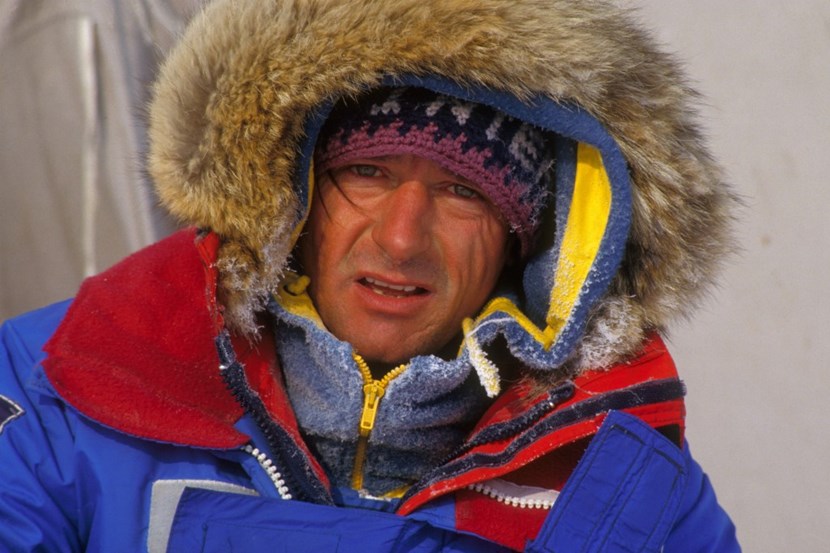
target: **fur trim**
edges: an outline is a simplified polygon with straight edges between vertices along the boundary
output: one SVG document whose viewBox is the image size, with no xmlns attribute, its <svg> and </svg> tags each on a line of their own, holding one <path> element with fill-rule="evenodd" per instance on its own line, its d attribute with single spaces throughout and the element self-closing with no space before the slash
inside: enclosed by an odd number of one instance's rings
<svg viewBox="0 0 830 553">
<path fill-rule="evenodd" d="M 675 60 L 656 49 L 653 40 L 636 25 L 632 15 L 608 2 L 589 0 L 384 0 L 216 0 L 196 18 L 160 73 L 151 110 L 149 166 L 163 204 L 180 220 L 216 231 L 224 240 L 219 257 L 220 285 L 229 325 L 255 335 L 255 314 L 282 277 L 305 206 L 293 189 L 305 121 L 317 106 L 378 84 L 383 77 L 406 74 L 443 76 L 459 83 L 482 85 L 521 97 L 540 93 L 556 100 L 577 104 L 598 119 L 617 141 L 628 162 L 634 186 L 632 230 L 622 266 L 605 299 L 594 308 L 585 336 L 572 361 L 574 370 L 610 365 L 637 352 L 650 330 L 664 331 L 673 318 L 688 315 L 713 281 L 722 257 L 731 249 L 729 223 L 735 200 L 708 152 L 696 123 L 696 94 L 687 85 Z"/>
</svg>

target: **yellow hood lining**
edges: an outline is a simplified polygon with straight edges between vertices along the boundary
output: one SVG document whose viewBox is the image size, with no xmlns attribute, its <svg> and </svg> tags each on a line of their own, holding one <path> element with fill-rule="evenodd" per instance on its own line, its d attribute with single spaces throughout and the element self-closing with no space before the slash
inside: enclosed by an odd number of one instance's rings
<svg viewBox="0 0 830 553">
<path fill-rule="evenodd" d="M 577 161 L 574 188 L 559 253 L 544 329 L 538 327 L 507 297 L 497 297 L 490 301 L 474 321 L 465 322 L 465 327 L 474 329 L 486 318 L 500 311 L 513 319 L 546 350 L 550 349 L 567 323 L 580 297 L 580 293 L 599 252 L 611 214 L 612 192 L 610 180 L 606 172 L 599 150 L 584 143 L 579 143 L 577 149 Z M 466 338 L 472 336 L 465 331 Z"/>
</svg>

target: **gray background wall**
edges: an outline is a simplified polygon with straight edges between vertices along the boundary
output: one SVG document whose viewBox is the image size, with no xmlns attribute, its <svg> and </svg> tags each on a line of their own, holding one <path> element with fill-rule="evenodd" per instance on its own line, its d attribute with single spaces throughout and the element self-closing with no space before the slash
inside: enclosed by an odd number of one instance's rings
<svg viewBox="0 0 830 553">
<path fill-rule="evenodd" d="M 146 139 L 144 120 L 151 82 L 165 51 L 169 48 L 200 0 L 0 0 L 0 214 L 0 319 L 73 295 L 81 278 L 102 271 L 128 253 L 168 233 L 174 227 L 158 210 L 141 166 Z"/>
<path fill-rule="evenodd" d="M 830 278 L 830 235 L 824 222 L 830 203 L 830 4 L 827 0 L 617 0 L 620 4 L 639 8 L 639 16 L 661 42 L 684 59 L 694 83 L 709 101 L 702 111 L 714 149 L 746 204 L 737 228 L 743 250 L 724 274 L 723 284 L 693 320 L 676 326 L 669 343 L 688 388 L 688 435 L 697 458 L 711 476 L 721 501 L 734 518 L 746 552 L 830 551 L 830 484 L 829 375 L 826 369 L 830 352 L 827 282 Z M 41 205 L 17 206 L 4 194 L 0 222 L 0 319 L 70 295 L 85 272 L 98 270 L 154 235 L 152 206 L 146 204 L 140 220 L 128 221 L 119 205 L 109 206 L 106 175 L 140 181 L 140 157 L 128 149 L 141 149 L 142 129 L 130 126 L 141 118 L 145 92 L 125 92 L 124 85 L 142 86 L 172 34 L 198 0 L 0 0 L 0 149 L 6 153 L 0 168 L 0 192 L 29 186 L 30 194 L 8 194 Z M 76 38 L 81 31 L 94 33 L 92 47 L 98 49 L 98 96 L 85 101 L 79 88 L 77 102 L 101 117 L 92 136 L 84 121 L 49 119 L 51 134 L 39 137 L 20 108 L 36 109 L 35 102 L 76 101 L 65 82 L 21 81 L 24 63 L 48 63 L 47 51 L 66 59 L 62 64 L 85 63 Z M 56 134 L 56 124 L 66 136 L 92 137 L 102 149 L 97 170 L 66 153 L 79 145 Z M 100 227 L 83 227 L 81 209 L 92 209 Z M 48 155 L 49 166 L 24 165 L 25 156 Z M 114 140 L 131 132 L 135 135 L 116 143 L 125 147 L 114 154 Z M 71 187 L 86 181 L 86 200 Z M 62 33 L 45 32 L 57 23 Z M 39 95 L 25 92 L 31 84 Z M 35 218 L 23 217 L 29 207 Z M 36 251 L 22 249 L 36 242 Z M 32 57 L 21 61 L 18 51 Z"/>
<path fill-rule="evenodd" d="M 658 38 L 687 62 L 688 71 L 708 101 L 704 116 L 716 154 L 727 167 L 729 177 L 747 204 L 737 228 L 744 251 L 725 272 L 723 284 L 692 322 L 677 327 L 669 343 L 688 388 L 688 434 L 693 451 L 714 482 L 719 498 L 734 518 L 746 552 L 830 551 L 830 406 L 830 301 L 830 232 L 827 225 L 830 194 L 830 3 L 826 0 L 693 0 L 637 0 L 641 18 L 654 28 Z"/>
</svg>

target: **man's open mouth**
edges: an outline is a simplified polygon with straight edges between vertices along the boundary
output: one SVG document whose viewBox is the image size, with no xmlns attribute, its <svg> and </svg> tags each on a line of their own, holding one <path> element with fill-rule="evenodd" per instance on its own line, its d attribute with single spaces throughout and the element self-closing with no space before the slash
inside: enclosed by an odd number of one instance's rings
<svg viewBox="0 0 830 553">
<path fill-rule="evenodd" d="M 426 294 L 427 290 L 421 287 L 410 285 L 397 285 L 380 281 L 376 279 L 368 277 L 363 277 L 358 282 L 362 285 L 368 288 L 373 292 L 379 295 L 402 298 L 416 296 Z"/>
</svg>

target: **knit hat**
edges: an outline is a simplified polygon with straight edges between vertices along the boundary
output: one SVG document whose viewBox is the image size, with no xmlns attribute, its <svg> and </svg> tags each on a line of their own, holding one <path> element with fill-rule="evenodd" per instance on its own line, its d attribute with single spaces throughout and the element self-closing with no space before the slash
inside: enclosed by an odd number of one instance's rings
<svg viewBox="0 0 830 553">
<path fill-rule="evenodd" d="M 315 161 L 317 173 L 321 173 L 334 166 L 346 164 L 352 159 L 409 153 L 434 161 L 446 169 L 476 184 L 484 194 L 500 211 L 519 240 L 523 258 L 531 250 L 552 181 L 553 150 L 550 138 L 544 131 L 485 105 L 468 102 L 420 88 L 381 88 L 352 102 L 342 101 L 335 107 L 318 140 Z"/>
</svg>

